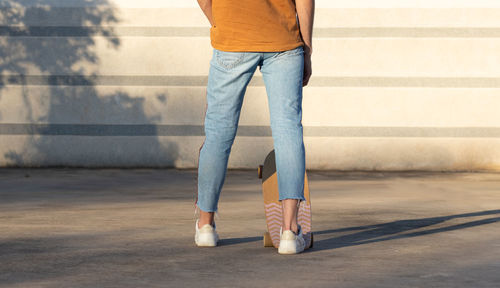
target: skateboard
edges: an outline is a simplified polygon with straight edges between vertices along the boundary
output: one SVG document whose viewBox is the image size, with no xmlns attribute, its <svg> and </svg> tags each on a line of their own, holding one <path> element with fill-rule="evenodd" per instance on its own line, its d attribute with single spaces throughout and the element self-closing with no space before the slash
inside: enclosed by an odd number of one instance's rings
<svg viewBox="0 0 500 288">
<path fill-rule="evenodd" d="M 267 231 L 264 233 L 263 240 L 264 247 L 273 247 L 278 248 L 280 240 L 280 228 L 282 224 L 282 206 L 280 201 L 279 203 L 279 195 L 275 157 L 275 153 L 274 149 L 265 157 L 264 165 L 259 165 L 258 170 L 258 176 L 262 181 L 264 204 L 267 227 Z M 301 201 L 298 212 L 298 224 L 302 227 L 304 239 L 306 243 L 306 249 L 313 247 L 313 235 L 312 231 L 310 194 L 308 184 L 307 173 L 304 174 L 304 196 L 307 201 Z"/>
</svg>

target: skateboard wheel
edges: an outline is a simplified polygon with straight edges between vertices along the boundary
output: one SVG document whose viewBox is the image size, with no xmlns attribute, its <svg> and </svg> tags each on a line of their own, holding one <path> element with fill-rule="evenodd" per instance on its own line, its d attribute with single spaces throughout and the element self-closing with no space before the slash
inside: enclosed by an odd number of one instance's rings
<svg viewBox="0 0 500 288">
<path fill-rule="evenodd" d="M 262 175 L 263 165 L 259 165 L 258 170 L 258 178 L 261 179 L 262 179 Z"/>
<path fill-rule="evenodd" d="M 266 231 L 263 236 L 263 243 L 264 247 L 274 247 L 272 241 L 271 237 L 269 233 L 269 232 Z"/>
</svg>

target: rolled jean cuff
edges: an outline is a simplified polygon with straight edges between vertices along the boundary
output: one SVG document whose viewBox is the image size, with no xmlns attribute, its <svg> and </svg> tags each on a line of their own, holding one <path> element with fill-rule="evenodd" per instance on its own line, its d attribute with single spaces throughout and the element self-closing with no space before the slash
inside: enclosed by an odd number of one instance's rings
<svg viewBox="0 0 500 288">
<path fill-rule="evenodd" d="M 201 206 L 199 202 L 198 202 L 195 204 L 197 209 L 202 211 L 205 212 L 217 212 L 218 210 L 217 208 L 207 207 L 203 206 L 203 203 Z"/>
<path fill-rule="evenodd" d="M 303 202 L 301 201 L 305 201 L 307 200 L 303 197 L 305 196 L 291 196 L 293 197 L 284 196 L 282 199 L 280 196 L 279 201 L 280 201 L 288 199 L 296 199 L 301 200 L 297 203 Z"/>
<path fill-rule="evenodd" d="M 199 203 L 195 203 L 195 207 L 194 216 L 195 218 L 199 218 L 200 214 L 200 211 L 206 212 L 214 212 L 215 214 L 215 219 L 219 219 L 218 209 L 213 209 L 210 211 L 211 209 L 207 209 L 207 210 L 200 208 L 201 207 L 197 204 Z"/>
</svg>

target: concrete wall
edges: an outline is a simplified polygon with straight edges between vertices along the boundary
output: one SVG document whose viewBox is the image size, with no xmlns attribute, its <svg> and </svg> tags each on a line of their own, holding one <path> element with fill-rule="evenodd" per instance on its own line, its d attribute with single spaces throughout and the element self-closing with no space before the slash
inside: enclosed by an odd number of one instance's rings
<svg viewBox="0 0 500 288">
<path fill-rule="evenodd" d="M 139 166 L 193 168 L 197 166 L 198 150 L 204 139 L 203 122 L 207 76 L 212 49 L 209 38 L 209 24 L 195 1 L 64 0 L 0 0 L 0 166 L 55 166 L 124 167 Z M 500 3 L 496 1 L 406 1 L 384 0 L 372 1 L 326 0 L 317 2 L 314 37 L 313 76 L 308 87 L 304 89 L 303 120 L 308 169 L 419 170 L 500 170 Z M 256 168 L 273 145 L 269 125 L 267 100 L 261 74 L 257 70 L 245 97 L 238 132 L 229 162 L 229 168 Z"/>
</svg>

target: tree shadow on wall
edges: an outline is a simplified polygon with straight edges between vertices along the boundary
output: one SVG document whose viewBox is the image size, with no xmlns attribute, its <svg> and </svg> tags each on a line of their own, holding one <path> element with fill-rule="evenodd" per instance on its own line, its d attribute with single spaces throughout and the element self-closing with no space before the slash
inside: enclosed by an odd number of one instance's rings
<svg viewBox="0 0 500 288">
<path fill-rule="evenodd" d="M 119 22 L 117 9 L 107 0 L 75 0 L 72 7 L 57 7 L 49 4 L 55 1 L 46 0 L 30 1 L 29 7 L 24 0 L 5 0 L 0 3 L 0 97 L 0 120 L 3 126 L 3 134 L 16 135 L 8 145 L 10 150 L 3 155 L 8 166 L 96 166 L 131 166 L 172 167 L 178 156 L 178 146 L 174 143 L 159 142 L 157 127 L 153 124 L 161 120 L 160 115 L 146 115 L 144 106 L 157 104 L 166 107 L 167 98 L 165 94 L 150 95 L 147 104 L 144 97 L 132 96 L 128 93 L 144 95 L 141 87 L 122 87 L 118 85 L 102 84 L 102 76 L 98 76 L 100 61 L 98 52 L 104 49 L 118 50 L 121 43 L 113 28 Z M 5 96 L 11 99 L 8 104 L 5 100 Z M 23 147 L 11 147 L 23 143 Z M 30 137 L 23 140 L 17 137 Z"/>
</svg>

